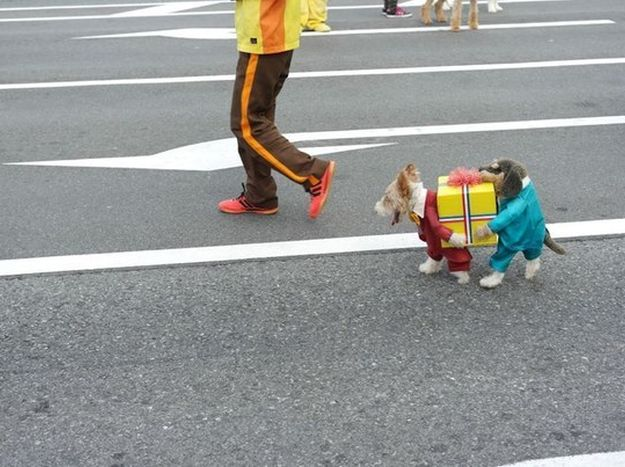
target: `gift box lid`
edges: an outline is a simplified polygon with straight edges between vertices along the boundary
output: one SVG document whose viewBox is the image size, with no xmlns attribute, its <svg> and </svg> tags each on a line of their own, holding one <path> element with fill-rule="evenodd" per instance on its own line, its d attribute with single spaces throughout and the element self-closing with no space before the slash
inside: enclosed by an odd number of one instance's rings
<svg viewBox="0 0 625 467">
<path fill-rule="evenodd" d="M 497 208 L 496 197 L 493 183 L 489 182 L 485 182 L 473 185 L 449 186 L 447 183 L 448 176 L 440 176 L 438 180 L 437 203 L 439 217 L 441 220 L 469 216 L 473 218 L 480 216 L 487 216 L 491 217 L 497 215 Z"/>
</svg>

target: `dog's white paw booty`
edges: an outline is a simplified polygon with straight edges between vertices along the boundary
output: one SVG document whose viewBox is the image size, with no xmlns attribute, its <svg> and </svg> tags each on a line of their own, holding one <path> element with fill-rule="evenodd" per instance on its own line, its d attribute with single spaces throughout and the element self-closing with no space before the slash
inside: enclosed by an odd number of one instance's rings
<svg viewBox="0 0 625 467">
<path fill-rule="evenodd" d="M 497 271 L 493 271 L 490 275 L 483 278 L 479 282 L 481 287 L 488 288 L 492 288 L 496 287 L 501 284 L 505 275 L 504 273 Z"/>
<path fill-rule="evenodd" d="M 419 265 L 419 271 L 426 274 L 434 274 L 440 272 L 442 265 L 442 261 L 437 261 L 429 257 L 428 257 L 426 261 Z"/>
<path fill-rule="evenodd" d="M 488 9 L 489 13 L 495 13 L 503 10 L 503 8 L 498 4 L 497 0 L 489 0 L 488 5 Z"/>
<path fill-rule="evenodd" d="M 465 284 L 469 283 L 470 279 L 470 274 L 466 271 L 459 271 L 455 272 L 451 272 L 450 274 L 456 277 L 459 284 Z"/>
<path fill-rule="evenodd" d="M 525 278 L 529 280 L 533 279 L 536 274 L 540 268 L 540 258 L 535 258 L 537 259 L 527 261 L 525 272 Z"/>
</svg>

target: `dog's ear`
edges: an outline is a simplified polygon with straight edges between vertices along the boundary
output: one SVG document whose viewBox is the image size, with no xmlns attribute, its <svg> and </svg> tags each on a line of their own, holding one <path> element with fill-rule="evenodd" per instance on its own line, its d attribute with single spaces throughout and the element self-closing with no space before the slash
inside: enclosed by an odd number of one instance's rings
<svg viewBox="0 0 625 467">
<path fill-rule="evenodd" d="M 409 167 L 401 171 L 398 176 L 397 181 L 397 186 L 400 197 L 404 200 L 408 199 L 410 196 L 410 182 L 409 178 L 410 176 L 406 169 Z"/>
<path fill-rule="evenodd" d="M 501 193 L 504 198 L 512 198 L 517 196 L 523 188 L 522 183 L 523 178 L 526 176 L 526 172 L 524 168 L 520 165 L 513 165 L 505 174 L 501 187 Z"/>
<path fill-rule="evenodd" d="M 407 177 L 411 182 L 416 183 L 420 182 L 420 173 L 417 168 L 414 164 L 410 163 L 403 170 Z"/>
</svg>

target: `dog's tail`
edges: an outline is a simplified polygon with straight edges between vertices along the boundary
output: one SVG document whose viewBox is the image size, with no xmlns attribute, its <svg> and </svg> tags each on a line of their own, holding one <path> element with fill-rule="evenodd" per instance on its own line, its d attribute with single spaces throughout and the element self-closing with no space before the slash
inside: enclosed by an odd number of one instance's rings
<svg viewBox="0 0 625 467">
<path fill-rule="evenodd" d="M 566 254 L 566 250 L 553 239 L 547 229 L 545 229 L 544 245 L 545 245 L 557 254 L 562 255 Z"/>
</svg>

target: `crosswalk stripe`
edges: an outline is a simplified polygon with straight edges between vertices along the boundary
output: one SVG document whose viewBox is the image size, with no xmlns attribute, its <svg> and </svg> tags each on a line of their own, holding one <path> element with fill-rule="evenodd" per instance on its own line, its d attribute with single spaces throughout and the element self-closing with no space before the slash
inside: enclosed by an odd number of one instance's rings
<svg viewBox="0 0 625 467">
<path fill-rule="evenodd" d="M 291 72 L 288 78 L 293 79 L 366 76 L 371 76 L 460 72 L 494 71 L 551 68 L 589 66 L 616 65 L 625 64 L 625 57 L 618 57 L 614 58 L 605 58 L 508 63 L 458 65 L 390 68 L 318 71 L 306 72 Z M 226 75 L 208 75 L 177 77 L 124 79 L 43 82 L 0 84 L 0 91 L 84 87 L 134 85 L 149 85 L 180 84 L 234 81 L 234 74 Z"/>
<path fill-rule="evenodd" d="M 425 246 L 419 239 L 416 233 L 332 238 L 292 241 L 214 246 L 206 247 L 135 251 L 108 253 L 0 260 L 0 277 L 20 276 L 49 273 L 81 272 L 103 270 L 135 269 L 149 267 L 159 267 L 175 265 L 206 264 L 292 257 L 314 256 L 351 253 L 399 250 L 421 248 Z M 549 224 L 549 228 L 554 239 L 586 239 L 625 234 L 625 219 L 612 219 Z"/>
</svg>

